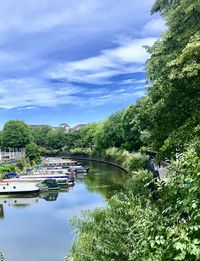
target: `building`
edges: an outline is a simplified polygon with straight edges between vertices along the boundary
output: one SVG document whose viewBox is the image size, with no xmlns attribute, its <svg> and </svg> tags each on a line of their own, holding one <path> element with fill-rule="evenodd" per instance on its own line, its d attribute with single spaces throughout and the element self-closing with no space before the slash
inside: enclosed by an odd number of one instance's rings
<svg viewBox="0 0 200 261">
<path fill-rule="evenodd" d="M 87 125 L 85 124 L 77 124 L 79 125 L 74 126 L 76 127 L 70 128 L 70 132 L 74 132 L 79 130 L 85 126 Z"/>
<path fill-rule="evenodd" d="M 70 126 L 69 125 L 65 123 L 61 123 L 59 126 L 60 128 L 64 128 L 67 133 L 70 131 Z"/>
<path fill-rule="evenodd" d="M 63 128 L 64 129 L 66 133 L 73 132 L 77 131 L 84 127 L 87 124 L 79 124 L 73 127 L 70 127 L 70 125 L 66 123 L 61 123 L 59 126 L 53 127 L 49 125 L 29 125 L 30 128 L 42 128 L 47 127 L 52 129 L 53 130 L 57 130 L 61 128 Z"/>
<path fill-rule="evenodd" d="M 47 125 L 27 125 L 31 128 L 45 128 L 43 127 L 53 128 L 51 126 Z"/>
</svg>

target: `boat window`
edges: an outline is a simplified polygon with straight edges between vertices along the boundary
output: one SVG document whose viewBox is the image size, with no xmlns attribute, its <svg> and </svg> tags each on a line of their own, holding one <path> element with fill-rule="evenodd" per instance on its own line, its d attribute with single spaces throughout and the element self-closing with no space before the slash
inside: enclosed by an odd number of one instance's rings
<svg viewBox="0 0 200 261">
<path fill-rule="evenodd" d="M 13 189 L 16 189 L 15 185 L 14 187 L 13 185 Z"/>
</svg>

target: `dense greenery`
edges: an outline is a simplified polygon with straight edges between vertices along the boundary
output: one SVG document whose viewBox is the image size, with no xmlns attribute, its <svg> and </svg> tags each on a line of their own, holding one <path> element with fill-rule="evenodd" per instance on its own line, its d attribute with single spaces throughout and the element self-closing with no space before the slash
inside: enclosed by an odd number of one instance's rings
<svg viewBox="0 0 200 261">
<path fill-rule="evenodd" d="M 2 147 L 9 148 L 22 148 L 26 146 L 27 144 L 31 142 L 32 138 L 30 130 L 26 124 L 22 121 L 16 120 L 9 120 L 4 126 L 1 136 Z"/>
<path fill-rule="evenodd" d="M 15 169 L 15 165 L 11 164 L 7 164 L 5 165 L 0 165 L 0 178 L 3 178 L 5 176 L 3 175 L 9 172 L 15 172 L 16 168 Z"/>
<path fill-rule="evenodd" d="M 47 126 L 42 126 L 44 127 L 35 128 L 31 128 L 31 132 L 34 142 L 39 146 L 43 147 L 47 147 L 48 145 L 48 141 L 47 137 L 48 133 L 51 129 L 51 127 Z"/>
<path fill-rule="evenodd" d="M 200 172 L 199 159 L 194 149 L 190 148 L 185 154 L 178 166 L 174 166 L 173 170 L 170 171 L 170 178 L 165 186 L 152 180 L 152 176 L 145 171 L 134 172 L 128 182 L 125 192 L 119 193 L 110 199 L 108 208 L 104 209 L 98 209 L 93 212 L 85 212 L 82 219 L 75 219 L 75 223 L 77 231 L 76 240 L 72 249 L 73 260 L 77 261 L 82 260 L 88 261 L 99 260 L 105 261 L 110 260 L 116 261 L 129 260 L 149 260 L 153 261 L 166 260 L 200 260 L 199 240 L 200 236 L 200 214 L 199 216 L 200 200 L 199 187 L 200 183 L 199 174 Z M 159 196 L 159 200 L 152 203 L 152 190 L 150 190 L 152 183 L 158 188 Z"/>
<path fill-rule="evenodd" d="M 29 161 L 31 164 L 32 166 L 35 163 L 39 163 L 41 159 L 40 155 L 40 151 L 38 146 L 36 145 L 38 144 L 33 143 L 29 143 L 31 144 L 26 145 L 25 149 L 26 151 L 26 157 Z"/>
<path fill-rule="evenodd" d="M 200 59 L 200 29 L 198 17 L 200 16 L 200 5 L 199 0 L 190 0 L 168 1 L 157 0 L 154 5 L 152 11 L 160 11 L 167 23 L 168 27 L 167 31 L 156 43 L 149 51 L 151 55 L 147 65 L 148 78 L 153 82 L 148 95 L 152 104 L 152 116 L 151 133 L 154 146 L 169 155 L 175 148 L 178 144 L 183 146 L 193 137 L 197 135 L 195 129 L 200 121 L 200 113 L 198 108 L 200 107 L 200 89 L 199 87 L 200 77 L 199 73 L 200 67 L 199 63 Z"/>
</svg>

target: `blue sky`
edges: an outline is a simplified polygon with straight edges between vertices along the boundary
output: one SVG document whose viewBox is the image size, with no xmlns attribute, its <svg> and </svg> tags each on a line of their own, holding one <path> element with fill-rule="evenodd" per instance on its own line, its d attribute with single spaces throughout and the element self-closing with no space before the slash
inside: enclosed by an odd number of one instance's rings
<svg viewBox="0 0 200 261">
<path fill-rule="evenodd" d="M 125 0 L 121 1 L 111 0 L 78 0 L 74 1 L 68 0 L 42 0 L 38 1 L 32 0 L 0 0 L 0 124 L 1 128 L 9 119 L 21 119 L 30 124 L 49 124 L 56 127 L 60 122 L 65 122 L 73 126 L 79 123 L 84 123 L 102 120 L 113 112 L 123 109 L 144 95 L 146 89 L 145 72 L 145 62 L 148 56 L 143 46 L 153 44 L 158 36 L 166 29 L 164 23 L 158 15 L 150 16 L 150 10 L 154 0 Z"/>
</svg>

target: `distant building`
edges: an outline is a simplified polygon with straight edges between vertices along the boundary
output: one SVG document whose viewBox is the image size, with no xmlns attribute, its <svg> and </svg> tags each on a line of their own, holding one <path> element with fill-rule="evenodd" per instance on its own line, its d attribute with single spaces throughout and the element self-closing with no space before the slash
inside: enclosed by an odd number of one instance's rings
<svg viewBox="0 0 200 261">
<path fill-rule="evenodd" d="M 64 128 L 66 132 L 69 132 L 70 130 L 70 126 L 69 125 L 65 123 L 61 123 L 59 126 L 60 128 Z"/>
<path fill-rule="evenodd" d="M 74 132 L 79 130 L 86 126 L 86 124 L 77 124 L 79 125 L 74 126 L 76 127 L 70 128 L 70 132 Z"/>
<path fill-rule="evenodd" d="M 30 128 L 39 128 L 48 127 L 52 129 L 53 130 L 57 130 L 61 128 L 63 128 L 64 129 L 66 133 L 73 132 L 77 131 L 84 127 L 87 124 L 79 124 L 73 127 L 69 127 L 71 126 L 66 123 L 61 123 L 59 126 L 53 127 L 49 125 L 29 125 Z"/>
<path fill-rule="evenodd" d="M 39 128 L 48 127 L 53 128 L 51 126 L 47 125 L 27 125 L 31 128 Z"/>
</svg>

